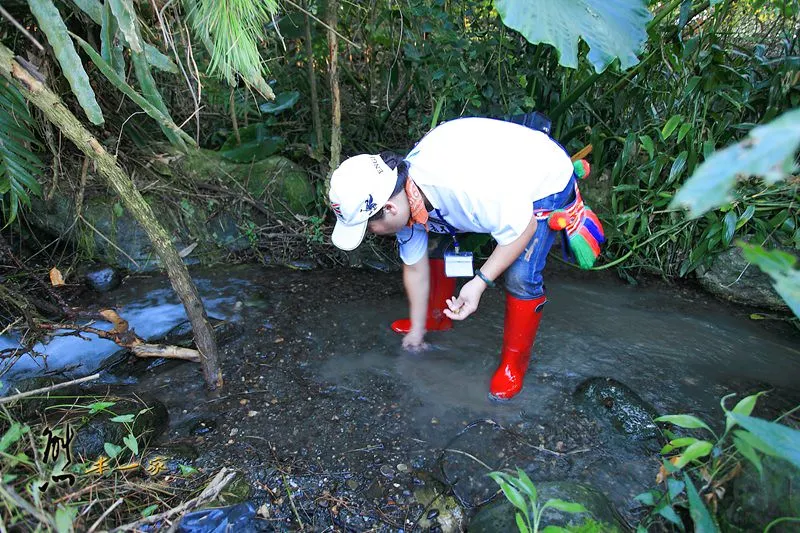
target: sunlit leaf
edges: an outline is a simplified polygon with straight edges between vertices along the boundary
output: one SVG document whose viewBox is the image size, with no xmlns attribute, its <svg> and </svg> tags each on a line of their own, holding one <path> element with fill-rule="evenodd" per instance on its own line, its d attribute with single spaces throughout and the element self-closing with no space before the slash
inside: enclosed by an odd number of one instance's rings
<svg viewBox="0 0 800 533">
<path fill-rule="evenodd" d="M 647 39 L 646 25 L 653 18 L 644 0 L 561 0 L 557 2 L 550 0 L 495 0 L 494 4 L 504 23 L 511 28 L 518 31 L 532 44 L 546 43 L 554 46 L 559 54 L 559 62 L 562 66 L 578 68 L 578 40 L 583 39 L 589 47 L 588 59 L 597 72 L 602 72 L 618 57 L 622 70 L 627 69 L 639 62 L 637 54 Z"/>
<path fill-rule="evenodd" d="M 125 414 L 123 415 L 119 415 L 111 418 L 110 420 L 111 422 L 120 423 L 128 423 L 133 421 L 134 419 L 134 415 L 132 414 Z"/>
<path fill-rule="evenodd" d="M 696 417 L 691 415 L 665 415 L 654 419 L 657 422 L 667 422 L 683 428 L 692 429 L 702 428 L 711 432 L 711 429 L 703 421 Z"/>
<path fill-rule="evenodd" d="M 573 502 L 568 502 L 563 500 L 557 499 L 551 499 L 544 503 L 543 508 L 552 508 L 558 510 L 562 512 L 571 513 L 579 513 L 588 512 L 586 508 L 582 504 Z"/>
<path fill-rule="evenodd" d="M 18 441 L 29 429 L 28 425 L 23 425 L 15 421 L 11 425 L 0 440 L 0 452 L 5 452 L 8 448 L 10 446 Z"/>
<path fill-rule="evenodd" d="M 675 208 L 684 207 L 688 209 L 690 217 L 695 218 L 716 207 L 732 200 L 731 192 L 740 177 L 759 176 L 764 178 L 767 183 L 774 183 L 792 173 L 795 168 L 794 157 L 800 143 L 800 108 L 785 113 L 768 124 L 754 128 L 745 139 L 738 143 L 716 152 L 701 164 L 680 190 L 670 205 Z"/>
<path fill-rule="evenodd" d="M 671 116 L 664 125 L 661 132 L 662 137 L 665 141 L 670 137 L 682 120 L 682 116 L 678 114 Z"/>
<path fill-rule="evenodd" d="M 692 461 L 708 455 L 713 448 L 713 443 L 706 441 L 697 441 L 689 446 L 683 451 L 678 460 L 674 463 L 676 468 L 681 468 Z"/>
</svg>

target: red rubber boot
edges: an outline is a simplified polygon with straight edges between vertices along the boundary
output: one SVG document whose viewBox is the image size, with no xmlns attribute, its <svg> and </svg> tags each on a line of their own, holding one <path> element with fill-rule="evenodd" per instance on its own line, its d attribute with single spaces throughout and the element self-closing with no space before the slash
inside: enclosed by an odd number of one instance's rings
<svg viewBox="0 0 800 533">
<path fill-rule="evenodd" d="M 426 331 L 442 331 L 451 329 L 453 321 L 443 314 L 443 310 L 447 307 L 446 300 L 454 295 L 456 282 L 455 278 L 448 278 L 445 274 L 444 259 L 430 259 L 430 275 L 428 310 L 426 325 Z M 393 331 L 404 334 L 410 332 L 410 318 L 395 320 L 391 326 Z"/>
<path fill-rule="evenodd" d="M 493 376 L 490 385 L 490 398 L 497 400 L 508 400 L 520 392 L 523 386 L 524 377 L 528 367 L 531 352 L 542 315 L 542 307 L 547 301 L 545 296 L 531 300 L 521 300 L 507 294 L 504 327 L 504 338 L 500 364 Z"/>
</svg>

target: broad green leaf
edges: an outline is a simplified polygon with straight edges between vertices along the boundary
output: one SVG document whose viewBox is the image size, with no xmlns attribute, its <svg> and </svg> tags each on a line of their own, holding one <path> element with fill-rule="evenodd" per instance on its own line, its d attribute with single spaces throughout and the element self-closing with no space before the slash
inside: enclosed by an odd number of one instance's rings
<svg viewBox="0 0 800 533">
<path fill-rule="evenodd" d="M 754 395 L 748 396 L 739 401 L 732 411 L 734 413 L 749 416 L 752 412 L 756 404 L 758 397 L 765 393 L 761 392 Z"/>
<path fill-rule="evenodd" d="M 115 458 L 122 451 L 122 447 L 112 443 L 106 442 L 104 445 L 104 449 L 109 458 Z"/>
<path fill-rule="evenodd" d="M 642 145 L 647 152 L 650 159 L 653 159 L 654 153 L 654 143 L 652 139 L 649 135 L 640 135 L 639 139 Z"/>
<path fill-rule="evenodd" d="M 726 246 L 730 244 L 733 238 L 735 231 L 738 218 L 735 212 L 731 210 L 727 212 L 723 220 L 724 230 L 723 242 Z"/>
<path fill-rule="evenodd" d="M 18 441 L 24 434 L 28 432 L 29 428 L 27 425 L 23 425 L 15 421 L 5 433 L 0 441 L 0 452 L 5 452 L 8 448 L 10 446 Z"/>
<path fill-rule="evenodd" d="M 49 43 L 52 47 L 59 62 L 63 74 L 67 79 L 71 88 L 91 123 L 98 125 L 104 122 L 103 115 L 80 59 L 71 40 L 66 26 L 52 0 L 29 0 L 29 6 L 40 27 L 47 37 Z"/>
<path fill-rule="evenodd" d="M 794 267 L 797 259 L 791 254 L 778 250 L 768 251 L 759 246 L 742 243 L 737 243 L 743 250 L 746 259 L 750 262 L 755 264 L 764 272 L 772 278 L 774 288 L 792 310 L 796 316 L 800 317 L 800 270 Z"/>
<path fill-rule="evenodd" d="M 517 474 L 519 481 L 520 485 L 525 492 L 534 503 L 537 499 L 537 491 L 534 484 L 526 473 L 522 469 L 517 468 Z"/>
<path fill-rule="evenodd" d="M 111 4 L 111 9 L 117 21 L 118 26 L 124 35 L 126 41 L 133 52 L 138 53 L 143 52 L 143 47 L 139 36 L 139 32 L 137 27 L 138 21 L 136 13 L 133 4 L 131 0 L 105 0 Z"/>
<path fill-rule="evenodd" d="M 665 505 L 658 510 L 658 514 L 673 524 L 679 526 L 680 529 L 683 530 L 683 524 L 680 518 L 674 510 L 670 505 Z"/>
<path fill-rule="evenodd" d="M 671 204 L 673 208 L 683 207 L 688 208 L 690 218 L 697 218 L 706 212 L 731 200 L 731 193 L 739 177 L 759 176 L 764 178 L 767 183 L 773 183 L 791 174 L 795 168 L 794 156 L 800 144 L 800 108 L 786 112 L 768 124 L 753 128 L 747 137 L 738 143 L 716 152 L 701 164 L 680 190 Z"/>
<path fill-rule="evenodd" d="M 73 0 L 74 3 L 83 11 L 88 14 L 93 21 L 98 24 L 102 23 L 101 22 L 102 14 L 103 7 L 101 3 L 96 0 Z"/>
<path fill-rule="evenodd" d="M 777 452 L 767 443 L 745 429 L 741 429 L 733 432 L 735 437 L 739 438 L 753 448 L 767 455 L 773 456 L 777 456 Z"/>
<path fill-rule="evenodd" d="M 677 114 L 670 117 L 663 127 L 661 133 L 663 139 L 666 140 L 670 137 L 682 120 L 682 115 Z"/>
<path fill-rule="evenodd" d="M 691 415 L 665 415 L 655 419 L 656 422 L 667 422 L 683 428 L 691 429 L 702 428 L 714 433 L 711 430 L 703 421 L 696 417 Z"/>
<path fill-rule="evenodd" d="M 260 110 L 265 113 L 272 114 L 276 114 L 284 110 L 291 108 L 298 101 L 300 94 L 298 91 L 292 91 L 277 94 L 274 102 L 267 102 L 260 105 Z"/>
<path fill-rule="evenodd" d="M 741 414 L 733 413 L 731 415 L 737 423 L 761 440 L 767 443 L 775 451 L 775 456 L 785 459 L 800 469 L 800 431 L 793 429 L 781 424 Z"/>
<path fill-rule="evenodd" d="M 147 63 L 153 67 L 163 71 L 175 74 L 179 72 L 177 65 L 167 56 L 160 51 L 154 46 L 144 41 L 144 50 Z"/>
<path fill-rule="evenodd" d="M 704 504 L 688 475 L 684 473 L 684 481 L 686 485 L 686 489 L 689 503 L 689 511 L 695 527 L 695 533 L 718 533 L 719 529 Z"/>
<path fill-rule="evenodd" d="M 94 414 L 100 411 L 113 406 L 116 403 L 114 402 L 98 401 L 100 402 L 95 402 L 89 405 L 89 414 Z"/>
<path fill-rule="evenodd" d="M 191 466 L 182 464 L 179 464 L 178 467 L 180 471 L 183 476 L 191 476 L 197 474 L 199 471 L 195 468 Z"/>
<path fill-rule="evenodd" d="M 620 61 L 620 67 L 624 70 L 638 63 L 637 54 L 647 39 L 646 25 L 653 18 L 644 0 L 561 0 L 557 2 L 550 0 L 495 0 L 494 4 L 505 25 L 520 32 L 532 44 L 546 43 L 552 45 L 558 50 L 560 65 L 572 68 L 578 68 L 578 45 L 581 38 L 589 45 L 588 59 L 598 73 L 603 71 L 618 57 Z"/>
<path fill-rule="evenodd" d="M 138 455 L 139 450 L 138 443 L 136 437 L 130 433 L 123 438 L 123 443 L 132 451 L 134 455 Z"/>
<path fill-rule="evenodd" d="M 668 493 L 670 500 L 675 500 L 676 497 L 683 492 L 685 488 L 685 484 L 681 481 L 680 481 L 671 477 L 667 479 L 668 489 Z"/>
<path fill-rule="evenodd" d="M 568 502 L 563 500 L 557 499 L 550 499 L 543 505 L 542 509 L 547 508 L 552 508 L 558 510 L 562 512 L 571 513 L 579 513 L 588 512 L 586 508 L 582 504 L 573 502 Z"/>
<path fill-rule="evenodd" d="M 56 510 L 55 517 L 55 529 L 57 533 L 70 533 L 74 531 L 73 526 L 73 521 L 77 514 L 77 508 L 72 506 L 67 506 L 59 505 Z"/>
<path fill-rule="evenodd" d="M 119 415 L 111 418 L 110 420 L 111 422 L 120 423 L 128 423 L 133 421 L 134 419 L 134 415 L 132 414 L 125 414 L 123 415 Z"/>
<path fill-rule="evenodd" d="M 511 485 L 504 482 L 499 484 L 503 492 L 507 499 L 518 509 L 524 513 L 528 511 L 524 499 L 519 491 Z"/>
<path fill-rule="evenodd" d="M 681 151 L 674 161 L 670 170 L 669 178 L 668 179 L 668 183 L 672 183 L 676 178 L 680 176 L 684 169 L 686 165 L 688 155 L 688 151 Z"/>
<path fill-rule="evenodd" d="M 636 495 L 634 499 L 648 506 L 655 506 L 655 496 L 659 494 L 652 491 L 647 492 Z"/>
<path fill-rule="evenodd" d="M 736 448 L 747 460 L 751 462 L 761 475 L 763 472 L 763 468 L 760 457 L 753 447 L 746 441 L 738 436 L 734 436 L 733 441 Z"/>
<path fill-rule="evenodd" d="M 141 510 L 141 516 L 145 518 L 150 516 L 157 510 L 158 506 L 157 504 L 153 504 Z"/>
<path fill-rule="evenodd" d="M 680 143 L 689 131 L 692 129 L 692 125 L 689 123 L 685 123 L 681 125 L 681 126 L 678 133 L 677 142 Z"/>
<path fill-rule="evenodd" d="M 736 226 L 737 230 L 744 226 L 747 222 L 751 219 L 755 212 L 755 206 L 751 204 L 747 207 L 742 215 L 738 218 Z"/>
<path fill-rule="evenodd" d="M 570 533 L 570 530 L 567 529 L 559 526 L 551 525 L 549 525 L 539 531 L 542 533 Z"/>
<path fill-rule="evenodd" d="M 679 469 L 696 459 L 703 457 L 709 454 L 713 448 L 713 443 L 706 441 L 697 441 L 686 448 L 675 463 L 674 466 Z"/>
<path fill-rule="evenodd" d="M 739 401 L 733 409 L 729 412 L 723 405 L 723 409 L 725 409 L 727 415 L 732 412 L 737 414 L 750 415 L 755 406 L 758 397 L 764 394 L 764 391 L 753 395 L 748 396 Z M 732 417 L 726 416 L 726 432 L 730 430 L 730 429 L 735 423 Z M 733 396 L 733 394 L 725 397 L 726 398 Z"/>
<path fill-rule="evenodd" d="M 102 12 L 101 33 L 101 55 L 106 62 L 115 70 L 120 77 L 125 78 L 125 66 L 124 57 L 122 53 L 122 47 L 117 36 L 118 26 L 111 10 L 110 4 L 106 3 L 103 7 Z"/>
<path fill-rule="evenodd" d="M 529 533 L 530 531 L 526 523 L 522 514 L 516 511 L 515 518 L 516 524 L 518 528 L 519 533 Z"/>
<path fill-rule="evenodd" d="M 671 440 L 668 444 L 663 447 L 660 453 L 665 454 L 670 452 L 675 449 L 685 447 L 697 442 L 698 439 L 690 437 L 685 437 Z"/>
</svg>

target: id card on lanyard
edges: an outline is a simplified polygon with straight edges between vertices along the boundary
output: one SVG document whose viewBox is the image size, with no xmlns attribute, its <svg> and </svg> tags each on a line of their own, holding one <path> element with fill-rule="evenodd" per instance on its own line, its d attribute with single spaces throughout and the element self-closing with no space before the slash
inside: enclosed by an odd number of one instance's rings
<svg viewBox="0 0 800 533">
<path fill-rule="evenodd" d="M 452 237 L 454 244 L 454 250 L 449 250 L 444 253 L 445 273 L 446 277 L 474 277 L 473 258 L 472 252 L 461 252 L 459 246 L 455 229 L 445 220 L 440 211 L 436 209 L 437 216 L 443 223 Z"/>
</svg>

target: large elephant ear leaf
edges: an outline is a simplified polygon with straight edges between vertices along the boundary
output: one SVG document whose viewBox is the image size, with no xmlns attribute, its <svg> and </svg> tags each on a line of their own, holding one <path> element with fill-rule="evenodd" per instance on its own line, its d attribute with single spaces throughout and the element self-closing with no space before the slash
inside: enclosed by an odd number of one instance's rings
<svg viewBox="0 0 800 533">
<path fill-rule="evenodd" d="M 90 121 L 97 125 L 104 123 L 103 115 L 78 54 L 70 37 L 66 26 L 58 10 L 51 0 L 29 0 L 30 9 L 53 49 L 61 67 L 63 75 L 67 78 L 71 88 Z"/>
<path fill-rule="evenodd" d="M 639 62 L 637 54 L 647 38 L 646 27 L 652 16 L 644 0 L 495 0 L 495 6 L 505 24 L 509 27 L 518 31 L 532 44 L 546 43 L 555 47 L 559 54 L 559 63 L 564 67 L 578 68 L 578 43 L 581 38 L 591 47 L 587 57 L 597 72 L 603 72 L 614 59 L 619 58 L 621 69 L 627 69 Z"/>
</svg>

